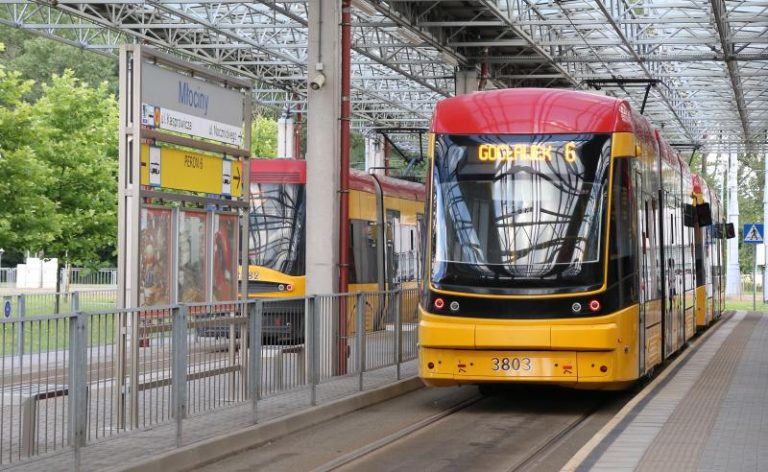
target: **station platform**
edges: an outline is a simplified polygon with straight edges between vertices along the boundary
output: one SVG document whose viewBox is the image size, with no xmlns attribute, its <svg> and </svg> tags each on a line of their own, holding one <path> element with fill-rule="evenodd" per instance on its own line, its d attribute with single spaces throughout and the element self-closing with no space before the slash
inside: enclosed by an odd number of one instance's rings
<svg viewBox="0 0 768 472">
<path fill-rule="evenodd" d="M 643 392 L 632 400 L 566 464 L 562 471 L 730 471 L 768 471 L 768 313 L 741 311 L 726 317 L 691 343 Z"/>
<path fill-rule="evenodd" d="M 423 387 L 422 381 L 416 377 L 417 360 L 401 363 L 402 380 L 397 380 L 394 365 L 366 373 L 362 392 L 357 376 L 340 377 L 321 383 L 317 389 L 317 406 L 311 406 L 308 388 L 300 388 L 293 391 L 260 400 L 257 407 L 258 424 L 253 423 L 253 411 L 250 403 L 240 403 L 184 419 L 181 444 L 177 444 L 175 422 L 156 425 L 152 427 L 119 434 L 81 447 L 79 465 L 70 447 L 9 465 L 0 465 L 0 470 L 31 472 L 67 472 L 75 470 L 93 472 L 168 472 L 192 469 L 213 459 L 220 458 L 345 414 L 404 394 Z"/>
</svg>

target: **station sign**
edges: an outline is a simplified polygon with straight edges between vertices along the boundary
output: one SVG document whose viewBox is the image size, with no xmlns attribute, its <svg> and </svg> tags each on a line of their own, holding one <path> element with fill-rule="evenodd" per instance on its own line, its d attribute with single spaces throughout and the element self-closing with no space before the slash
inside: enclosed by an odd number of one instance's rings
<svg viewBox="0 0 768 472">
<path fill-rule="evenodd" d="M 245 95 L 237 91 L 148 63 L 142 63 L 141 72 L 141 105 L 141 125 L 171 131 L 181 132 L 199 137 L 235 145 L 242 147 L 244 143 L 242 127 L 244 116 Z"/>
<path fill-rule="evenodd" d="M 142 102 L 170 110 L 176 110 L 183 113 L 208 120 L 241 128 L 243 121 L 243 114 L 245 95 L 230 89 L 147 63 L 142 63 Z"/>
<path fill-rule="evenodd" d="M 141 144 L 141 184 L 147 186 L 235 197 L 240 197 L 242 189 L 242 165 L 240 161 L 229 160 L 222 157 L 204 154 L 197 152 Z"/>
<path fill-rule="evenodd" d="M 209 120 L 181 112 L 143 103 L 142 107 L 141 122 L 143 126 L 168 131 L 177 132 L 236 146 L 242 148 L 244 144 L 244 136 L 242 128 Z"/>
</svg>

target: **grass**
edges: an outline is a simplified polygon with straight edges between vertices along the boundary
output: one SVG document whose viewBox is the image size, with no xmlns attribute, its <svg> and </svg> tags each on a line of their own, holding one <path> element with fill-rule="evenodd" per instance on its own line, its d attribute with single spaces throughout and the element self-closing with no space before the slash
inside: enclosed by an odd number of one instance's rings
<svg viewBox="0 0 768 472">
<path fill-rule="evenodd" d="M 740 297 L 728 298 L 725 303 L 726 309 L 731 310 L 753 311 L 753 303 L 751 294 L 748 295 L 744 295 Z M 768 312 L 768 304 L 762 303 L 762 293 L 758 293 L 756 297 L 755 310 L 756 311 Z"/>
<path fill-rule="evenodd" d="M 69 319 L 40 319 L 23 322 L 23 343 L 19 323 L 3 323 L 0 327 L 0 356 L 17 355 L 23 349 L 23 353 L 40 353 L 69 348 Z M 89 316 L 88 331 L 88 344 L 92 346 L 112 344 L 114 340 L 114 315 Z M 92 293 L 82 292 L 80 296 L 80 311 L 88 312 L 109 311 L 116 309 L 115 292 L 96 292 Z M 56 297 L 51 294 L 25 296 L 25 318 L 51 315 L 56 313 Z M 62 294 L 59 300 L 59 312 L 70 313 L 70 298 Z M 11 320 L 19 318 L 18 307 L 18 297 L 12 297 L 12 311 Z"/>
</svg>

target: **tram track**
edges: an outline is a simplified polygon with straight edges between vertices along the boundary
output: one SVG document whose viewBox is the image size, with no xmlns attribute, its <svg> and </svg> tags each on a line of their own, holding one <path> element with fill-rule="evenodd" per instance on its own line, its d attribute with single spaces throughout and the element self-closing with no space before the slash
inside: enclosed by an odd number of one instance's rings
<svg viewBox="0 0 768 472">
<path fill-rule="evenodd" d="M 546 441 L 528 457 L 518 463 L 507 469 L 507 472 L 525 472 L 533 470 L 550 455 L 552 451 L 566 443 L 574 434 L 581 427 L 592 417 L 608 405 L 609 401 L 607 400 L 601 402 L 589 411 L 579 417 Z"/>
<path fill-rule="evenodd" d="M 477 395 L 466 400 L 450 408 L 418 422 L 399 431 L 389 435 L 364 447 L 358 449 L 336 459 L 313 470 L 313 472 L 329 472 L 351 463 L 359 459 L 398 441 L 416 432 L 424 429 L 440 421 L 445 418 L 469 407 L 477 403 L 483 399 L 483 395 Z"/>
<path fill-rule="evenodd" d="M 421 470 L 461 470 L 460 463 L 477 452 L 500 459 L 494 466 L 483 465 L 482 469 L 514 472 L 546 469 L 546 462 L 553 452 L 573 439 L 590 420 L 612 403 L 616 403 L 617 396 L 601 394 L 594 396 L 553 390 L 552 403 L 561 399 L 570 404 L 575 397 L 577 403 L 584 403 L 563 423 L 562 411 L 557 407 L 553 408 L 554 412 L 547 416 L 547 397 L 541 397 L 532 399 L 534 405 L 530 411 L 506 408 L 507 401 L 513 402 L 526 397 L 526 388 L 521 388 L 508 397 L 503 392 L 493 396 L 473 396 L 441 412 L 419 421 L 326 463 L 311 469 L 315 472 L 324 472 L 338 470 L 392 470 L 402 468 Z M 487 429 L 505 431 L 503 423 L 523 425 L 533 423 L 540 424 L 531 434 L 518 429 L 516 433 L 527 446 L 508 454 L 504 454 L 510 443 L 498 444 L 499 437 L 507 434 L 497 434 L 485 441 L 480 439 L 468 441 L 464 450 L 446 446 L 442 453 L 464 458 L 454 462 L 438 456 L 436 443 L 449 442 L 448 437 L 466 432 L 471 439 L 473 428 L 483 429 L 482 418 L 492 417 L 497 409 L 501 419 L 487 424 Z M 393 458 L 408 456 L 407 463 L 392 462 Z M 422 454 L 405 454 L 413 450 L 436 451 Z M 535 395 L 539 392 L 534 388 L 531 392 Z M 541 419 L 549 417 L 550 421 Z"/>
</svg>

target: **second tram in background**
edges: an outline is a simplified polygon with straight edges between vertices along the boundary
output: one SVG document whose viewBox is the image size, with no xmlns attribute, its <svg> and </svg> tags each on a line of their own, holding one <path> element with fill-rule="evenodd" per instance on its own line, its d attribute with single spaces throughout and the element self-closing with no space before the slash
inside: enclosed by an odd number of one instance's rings
<svg viewBox="0 0 768 472">
<path fill-rule="evenodd" d="M 251 190 L 248 297 L 272 300 L 264 306 L 264 330 L 266 341 L 273 343 L 303 343 L 305 326 L 304 307 L 305 283 L 305 249 L 306 243 L 305 210 L 306 161 L 287 159 L 251 159 Z M 349 292 L 371 292 L 416 287 L 421 274 L 420 236 L 424 225 L 423 213 L 425 193 L 423 184 L 384 176 L 371 175 L 353 170 L 350 176 L 350 271 Z M 386 321 L 388 303 L 386 299 L 379 302 L 368 301 L 366 307 L 366 330 L 383 329 Z M 403 300 L 404 321 L 409 315 L 415 323 L 417 299 Z M 348 326 L 354 331 L 354 305 L 349 305 Z"/>
<path fill-rule="evenodd" d="M 431 129 L 430 221 L 419 327 L 420 375 L 428 385 L 479 384 L 483 387 L 505 382 L 552 383 L 584 388 L 623 388 L 645 375 L 684 346 L 695 333 L 722 314 L 724 215 L 716 198 L 656 130 L 624 100 L 575 91 L 535 89 L 516 89 L 469 94 L 438 102 Z"/>
</svg>

